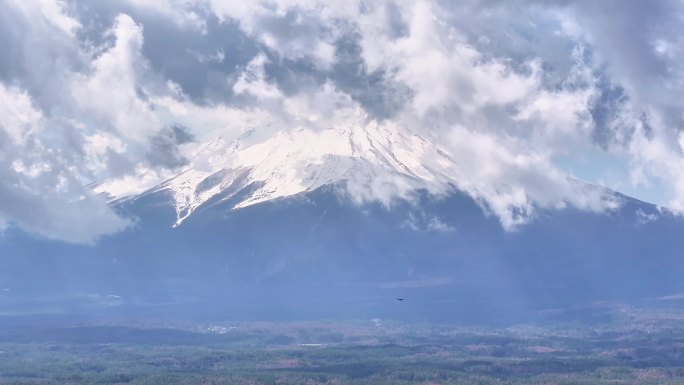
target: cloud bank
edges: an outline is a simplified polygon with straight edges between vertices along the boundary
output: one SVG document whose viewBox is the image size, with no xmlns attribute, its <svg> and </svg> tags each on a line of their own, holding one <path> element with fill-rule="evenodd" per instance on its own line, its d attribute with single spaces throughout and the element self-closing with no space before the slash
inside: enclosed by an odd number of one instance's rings
<svg viewBox="0 0 684 385">
<path fill-rule="evenodd" d="M 684 4 L 676 0 L 646 2 L 637 0 L 469 1 L 462 2 L 385 0 L 340 2 L 277 0 L 242 2 L 223 0 L 128 0 L 124 1 L 0 0 L 0 149 L 0 228 L 15 226 L 42 237 L 88 244 L 131 224 L 108 208 L 106 198 L 93 192 L 89 184 L 107 185 L 107 193 L 118 196 L 144 191 L 190 165 L 200 145 L 216 137 L 236 138 L 248 127 L 262 127 L 253 140 L 262 141 L 279 132 L 303 129 L 315 132 L 332 126 L 403 127 L 438 145 L 457 162 L 457 187 L 477 199 L 507 227 L 526 222 L 538 207 L 559 208 L 571 206 L 598 211 L 612 207 L 594 195 L 582 193 L 567 175 L 572 175 L 637 195 L 684 213 L 684 107 L 679 101 L 684 93 Z"/>
</svg>

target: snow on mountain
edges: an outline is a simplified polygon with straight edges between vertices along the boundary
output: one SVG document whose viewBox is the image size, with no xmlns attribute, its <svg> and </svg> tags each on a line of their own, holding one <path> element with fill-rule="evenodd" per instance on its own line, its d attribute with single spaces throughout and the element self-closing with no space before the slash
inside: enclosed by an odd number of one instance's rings
<svg viewBox="0 0 684 385">
<path fill-rule="evenodd" d="M 232 141 L 219 137 L 202 146 L 191 162 L 192 166 L 148 192 L 168 191 L 173 198 L 178 216 L 177 226 L 200 206 L 220 194 L 223 200 L 230 198 L 249 185 L 255 183 L 259 187 L 233 208 L 239 208 L 274 199 L 311 191 L 325 185 L 346 181 L 352 197 L 359 200 L 366 200 L 379 195 L 387 204 L 392 197 L 404 195 L 413 190 L 423 187 L 435 192 L 446 192 L 450 187 L 449 169 L 453 165 L 448 156 L 420 136 L 384 127 L 371 131 L 351 128 L 343 129 L 329 129 L 320 132 L 302 129 L 292 132 L 281 132 L 262 142 L 253 143 L 252 136 L 256 130 L 252 129 Z"/>
<path fill-rule="evenodd" d="M 222 201 L 233 199 L 249 185 L 253 190 L 245 197 L 241 196 L 232 208 L 237 209 L 275 199 L 313 191 L 323 186 L 343 182 L 349 197 L 358 203 L 375 200 L 389 206 L 394 198 L 408 198 L 411 193 L 422 188 L 437 196 L 459 189 L 466 192 L 500 217 L 503 226 L 520 223 L 520 214 L 529 214 L 525 193 L 508 185 L 503 181 L 492 186 L 479 186 L 464 176 L 464 168 L 473 166 L 460 163 L 433 143 L 405 128 L 373 122 L 366 126 L 338 127 L 320 130 L 303 129 L 283 130 L 265 138 L 258 126 L 250 126 L 238 137 L 231 139 L 220 136 L 200 146 L 183 171 L 146 191 L 142 195 L 164 192 L 172 197 L 177 215 L 175 226 L 179 225 L 198 208 L 213 198 Z M 602 208 L 616 203 L 603 189 L 587 189 L 586 184 L 568 179 L 565 194 L 574 196 L 574 206 L 593 209 L 598 205 Z M 137 195 L 118 196 L 110 184 L 104 183 L 95 187 L 95 191 L 108 194 L 114 198 L 132 199 Z M 506 197 L 498 202 L 489 198 L 497 194 Z M 507 211 L 511 217 L 506 219 L 497 211 Z M 508 207 L 512 199 L 516 207 Z"/>
</svg>

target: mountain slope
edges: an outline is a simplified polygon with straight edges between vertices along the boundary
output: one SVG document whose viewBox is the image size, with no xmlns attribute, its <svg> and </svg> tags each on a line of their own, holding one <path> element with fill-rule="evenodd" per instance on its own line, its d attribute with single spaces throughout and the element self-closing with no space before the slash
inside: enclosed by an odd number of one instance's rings
<svg viewBox="0 0 684 385">
<path fill-rule="evenodd" d="M 17 234 L 7 236 L 1 247 L 0 279 L 9 290 L 0 294 L 3 307 L 16 312 L 29 311 L 87 313 L 94 317 L 169 317 L 175 319 L 302 319 L 335 318 L 349 319 L 392 318 L 401 320 L 501 324 L 543 319 L 548 309 L 569 309 L 596 304 L 649 301 L 683 291 L 681 255 L 683 222 L 677 218 L 659 212 L 657 207 L 624 197 L 621 209 L 603 215 L 574 209 L 540 211 L 534 222 L 514 232 L 503 231 L 497 219 L 486 215 L 470 197 L 457 192 L 438 199 L 424 191 L 417 193 L 417 201 L 401 201 L 388 208 L 379 203 L 357 204 L 341 197 L 335 186 L 326 186 L 307 193 L 256 204 L 237 210 L 231 209 L 258 188 L 252 185 L 230 199 L 203 204 L 178 227 L 168 226 L 177 218 L 171 193 L 164 191 L 120 203 L 118 210 L 138 215 L 138 227 L 104 240 L 94 248 L 35 241 Z M 397 308 L 394 297 L 409 297 L 408 306 Z"/>
</svg>

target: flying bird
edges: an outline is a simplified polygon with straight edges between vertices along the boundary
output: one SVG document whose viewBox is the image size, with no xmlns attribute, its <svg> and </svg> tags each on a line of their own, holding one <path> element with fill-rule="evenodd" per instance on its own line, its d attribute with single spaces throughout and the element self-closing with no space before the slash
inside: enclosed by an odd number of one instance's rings
<svg viewBox="0 0 684 385">
<path fill-rule="evenodd" d="M 397 298 L 398 301 L 403 302 L 405 299 L 406 298 Z"/>
</svg>

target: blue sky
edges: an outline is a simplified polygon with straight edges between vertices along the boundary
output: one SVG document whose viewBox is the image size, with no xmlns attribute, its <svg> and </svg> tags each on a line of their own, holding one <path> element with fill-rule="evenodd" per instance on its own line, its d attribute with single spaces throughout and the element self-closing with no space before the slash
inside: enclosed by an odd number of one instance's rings
<svg viewBox="0 0 684 385">
<path fill-rule="evenodd" d="M 507 1 L 487 0 L 446 1 L 360 0 L 342 2 L 277 0 L 236 1 L 222 0 L 32 0 L 0 0 L 0 158 L 0 227 L 17 226 L 40 236 L 86 243 L 131 225 L 108 207 L 105 199 L 88 187 L 95 182 L 116 193 L 137 193 L 187 168 L 198 145 L 218 135 L 237 136 L 250 122 L 273 119 L 283 122 L 277 130 L 301 129 L 300 119 L 317 115 L 318 123 L 307 122 L 304 129 L 319 130 L 340 109 L 358 110 L 365 123 L 387 124 L 413 131 L 467 162 L 483 166 L 481 170 L 462 169 L 466 193 L 493 191 L 480 197 L 491 206 L 599 207 L 577 199 L 564 183 L 566 173 L 684 213 L 684 106 L 681 102 L 684 89 L 684 4 L 680 1 L 604 0 Z M 517 194 L 515 202 L 486 187 L 499 183 Z M 353 121 L 335 120 L 341 126 Z"/>
</svg>

